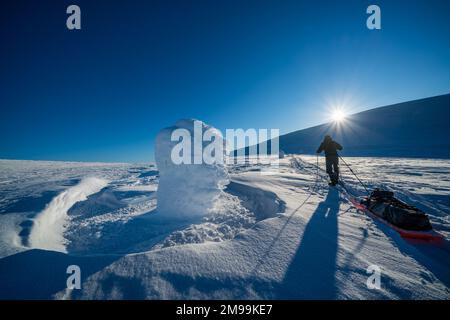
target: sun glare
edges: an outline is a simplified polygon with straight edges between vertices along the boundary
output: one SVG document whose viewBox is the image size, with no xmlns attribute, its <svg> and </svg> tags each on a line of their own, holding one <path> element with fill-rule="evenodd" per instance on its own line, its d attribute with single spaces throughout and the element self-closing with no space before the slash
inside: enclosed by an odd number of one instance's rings
<svg viewBox="0 0 450 320">
<path fill-rule="evenodd" d="M 338 122 L 343 122 L 341 121 L 345 120 L 346 116 L 345 112 L 341 109 L 334 109 L 332 113 L 332 117 L 331 117 L 333 121 Z"/>
</svg>

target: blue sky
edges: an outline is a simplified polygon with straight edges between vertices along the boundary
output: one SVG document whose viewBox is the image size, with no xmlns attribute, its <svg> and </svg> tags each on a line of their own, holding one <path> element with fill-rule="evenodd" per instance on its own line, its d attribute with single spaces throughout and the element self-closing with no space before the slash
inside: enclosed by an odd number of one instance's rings
<svg viewBox="0 0 450 320">
<path fill-rule="evenodd" d="M 446 1 L 247 1 L 243 0 L 125 1 L 19 1 L 3 4 L 0 14 L 0 35 L 2 43 L 0 54 L 0 136 L 0 158 L 90 161 L 117 161 L 140 162 L 153 160 L 153 141 L 158 131 L 182 118 L 198 118 L 223 130 L 227 128 L 278 128 L 284 133 L 326 122 L 330 105 L 342 104 L 351 112 L 450 92 L 450 3 Z M 82 31 L 69 31 L 66 27 L 66 7 L 71 4 L 80 5 L 82 14 Z M 373 31 L 366 29 L 366 7 L 371 4 L 380 5 L 382 17 L 382 29 Z"/>
</svg>

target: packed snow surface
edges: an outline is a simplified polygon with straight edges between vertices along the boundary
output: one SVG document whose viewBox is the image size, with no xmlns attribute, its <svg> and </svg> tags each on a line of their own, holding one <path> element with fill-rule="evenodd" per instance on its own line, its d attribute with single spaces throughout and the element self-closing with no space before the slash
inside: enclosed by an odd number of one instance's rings
<svg viewBox="0 0 450 320">
<path fill-rule="evenodd" d="M 286 155 L 280 162 L 280 168 L 248 164 L 235 165 L 228 168 L 230 182 L 214 201 L 213 209 L 202 215 L 172 215 L 159 212 L 157 193 L 160 175 L 157 167 L 151 164 L 115 164 L 19 161 L 0 160 L 0 299 L 59 299 L 268 299 L 450 299 L 450 250 L 448 244 L 450 233 L 450 160 L 385 158 L 344 158 L 368 187 L 383 187 L 394 191 L 398 197 L 419 207 L 429 214 L 433 227 L 448 239 L 439 245 L 404 240 L 393 230 L 356 210 L 341 189 L 328 187 L 325 172 L 316 169 L 316 157 Z M 80 290 L 66 290 L 67 270 L 68 265 L 79 265 L 83 284 Z M 381 287 L 373 290 L 367 286 L 368 268 L 375 265 L 381 269 Z M 343 165 L 341 175 L 351 191 L 362 195 L 365 190 Z M 195 196 L 190 190 L 177 189 L 178 193 L 188 193 Z M 319 157 L 319 166 L 323 168 L 323 159 Z"/>
</svg>

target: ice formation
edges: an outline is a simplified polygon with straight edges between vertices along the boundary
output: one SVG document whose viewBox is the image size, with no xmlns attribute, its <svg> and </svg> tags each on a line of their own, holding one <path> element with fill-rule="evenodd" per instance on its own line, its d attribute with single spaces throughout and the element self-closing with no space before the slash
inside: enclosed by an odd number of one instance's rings
<svg viewBox="0 0 450 320">
<path fill-rule="evenodd" d="M 229 183 L 228 175 L 225 161 L 216 161 L 212 164 L 204 156 L 211 148 L 212 144 L 224 146 L 224 140 L 220 131 L 198 120 L 185 119 L 179 121 L 173 126 L 161 130 L 157 136 L 155 147 L 155 158 L 159 173 L 159 184 L 157 192 L 157 200 L 158 212 L 172 216 L 187 217 L 196 217 L 205 215 L 213 208 L 225 185 Z M 224 159 L 225 153 L 225 148 L 215 150 L 219 153 L 217 159 Z M 180 143 L 184 143 L 190 147 L 180 151 Z M 181 156 L 185 161 L 178 163 Z"/>
</svg>

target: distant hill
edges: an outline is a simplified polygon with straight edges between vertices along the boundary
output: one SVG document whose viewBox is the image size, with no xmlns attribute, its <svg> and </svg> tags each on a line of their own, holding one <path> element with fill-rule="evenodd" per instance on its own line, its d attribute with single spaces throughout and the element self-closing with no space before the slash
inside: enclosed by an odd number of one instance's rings
<svg viewBox="0 0 450 320">
<path fill-rule="evenodd" d="M 343 155 L 356 156 L 418 157 L 425 158 L 450 158 L 450 94 L 417 100 L 376 108 L 349 116 L 342 124 L 329 123 L 293 132 L 280 136 L 280 149 L 286 153 L 305 154 L 314 154 L 325 134 L 331 134 L 333 138 L 344 146 Z"/>
</svg>

